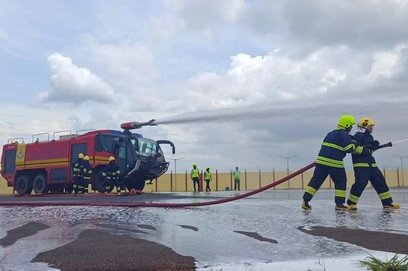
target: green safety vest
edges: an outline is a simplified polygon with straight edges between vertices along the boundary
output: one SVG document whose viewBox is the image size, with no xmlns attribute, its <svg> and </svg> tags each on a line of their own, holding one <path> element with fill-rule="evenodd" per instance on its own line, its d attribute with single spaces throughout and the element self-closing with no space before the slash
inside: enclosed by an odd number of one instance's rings
<svg viewBox="0 0 408 271">
<path fill-rule="evenodd" d="M 210 180 L 208 181 L 212 180 L 212 177 L 210 172 L 205 171 L 204 175 L 205 179 L 206 180 Z"/>
<path fill-rule="evenodd" d="M 191 177 L 194 178 L 198 178 L 199 176 L 199 170 L 197 169 L 192 169 L 191 173 Z"/>
<path fill-rule="evenodd" d="M 240 171 L 234 171 L 233 174 L 234 180 L 240 180 L 240 173 L 241 175 Z"/>
</svg>

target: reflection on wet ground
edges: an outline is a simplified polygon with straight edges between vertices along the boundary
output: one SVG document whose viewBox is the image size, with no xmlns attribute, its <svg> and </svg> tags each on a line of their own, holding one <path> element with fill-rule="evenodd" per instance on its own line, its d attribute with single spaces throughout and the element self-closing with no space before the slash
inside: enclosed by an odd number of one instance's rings
<svg viewBox="0 0 408 271">
<path fill-rule="evenodd" d="M 49 226 L 42 223 L 34 222 L 30 222 L 20 227 L 7 231 L 7 236 L 1 239 L 0 240 L 0 245 L 4 247 L 14 244 L 17 240 L 36 234 L 39 231 L 49 228 Z"/>
<path fill-rule="evenodd" d="M 30 222 L 38 222 L 50 227 L 36 233 L 17 240 L 11 245 L 0 248 L 0 257 L 5 270 L 48 270 L 45 264 L 29 262 L 39 253 L 56 249 L 75 241 L 80 234 L 89 230 L 98 230 L 124 237 L 138 238 L 160 244 L 172 249 L 177 254 L 194 257 L 198 264 L 203 263 L 207 266 L 215 266 L 221 263 L 254 261 L 259 262 L 297 261 L 330 257 L 340 257 L 364 253 L 365 249 L 349 243 L 307 233 L 298 230 L 299 226 L 306 230 L 311 230 L 317 227 L 336 228 L 340 226 L 367 231 L 405 234 L 408 224 L 408 190 L 398 189 L 392 191 L 394 200 L 403 204 L 399 212 L 385 213 L 374 190 L 366 190 L 360 199 L 358 211 L 353 213 L 345 212 L 339 213 L 334 210 L 334 192 L 330 190 L 320 190 L 311 203 L 313 207 L 311 212 L 304 212 L 299 208 L 303 191 L 296 190 L 286 191 L 267 191 L 245 199 L 224 204 L 204 207 L 176 209 L 166 208 L 84 207 L 41 207 L 37 208 L 15 207 L 0 207 L 0 238 L 7 238 L 7 231 L 19 228 Z M 178 193 L 176 198 L 172 198 L 172 202 L 184 202 L 194 200 L 191 194 Z M 209 194 L 212 197 L 232 196 L 231 192 L 218 192 Z M 272 245 L 262 237 L 279 242 Z M 165 197 L 159 197 L 161 201 L 170 201 Z M 203 194 L 198 200 L 206 200 Z"/>
<path fill-rule="evenodd" d="M 177 225 L 179 226 L 186 229 L 190 229 L 194 231 L 198 231 L 198 228 L 193 226 L 185 225 Z"/>
<path fill-rule="evenodd" d="M 119 236 L 95 230 L 86 230 L 79 234 L 77 240 L 53 250 L 39 253 L 31 262 L 47 262 L 53 267 L 67 271 L 96 270 L 100 271 L 121 270 L 195 270 L 194 257 L 182 256 L 177 254 L 172 250 L 165 246 L 138 238 L 130 238 L 126 236 Z M 128 268 L 123 268 L 124 264 Z"/>
<path fill-rule="evenodd" d="M 370 231 L 359 229 L 349 229 L 345 227 L 333 227 L 315 226 L 310 229 L 305 229 L 301 227 L 297 228 L 302 232 L 316 236 L 321 236 L 348 243 L 357 245 L 368 249 L 375 250 L 398 253 L 399 254 L 408 254 L 408 235 L 391 233 L 376 231 Z"/>
<path fill-rule="evenodd" d="M 255 239 L 261 241 L 266 242 L 273 243 L 277 244 L 278 242 L 276 240 L 264 237 L 255 232 L 239 231 L 234 231 L 234 232 L 242 234 Z"/>
</svg>

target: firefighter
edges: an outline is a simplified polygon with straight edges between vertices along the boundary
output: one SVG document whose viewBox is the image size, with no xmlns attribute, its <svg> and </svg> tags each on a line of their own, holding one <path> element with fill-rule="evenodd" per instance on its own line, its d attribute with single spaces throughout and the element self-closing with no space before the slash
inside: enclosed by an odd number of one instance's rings
<svg viewBox="0 0 408 271">
<path fill-rule="evenodd" d="M 361 146 L 358 146 L 356 142 L 349 134 L 355 122 L 355 118 L 350 115 L 344 115 L 339 118 L 338 124 L 336 129 L 328 133 L 324 139 L 316 161 L 316 166 L 312 177 L 309 183 L 306 187 L 303 197 L 302 208 L 306 210 L 311 210 L 309 203 L 328 175 L 331 177 L 335 185 L 335 210 L 348 210 L 348 206 L 344 205 L 346 196 L 346 184 L 347 180 L 343 162 L 343 159 L 347 153 L 355 153 L 360 154 L 369 151 L 368 149 Z"/>
<path fill-rule="evenodd" d="M 200 176 L 199 170 L 196 163 L 193 164 L 193 169 L 191 171 L 191 178 L 193 182 L 194 192 L 198 191 L 196 190 L 200 191 L 199 180 L 199 174 Z M 196 187 L 197 185 L 197 188 Z"/>
<path fill-rule="evenodd" d="M 384 209 L 399 209 L 401 205 L 393 202 L 391 192 L 390 192 L 385 179 L 382 173 L 379 169 L 371 152 L 366 154 L 352 154 L 352 158 L 355 177 L 355 183 L 352 185 L 347 203 L 351 210 L 356 210 L 358 201 L 369 180 L 377 193 L 382 203 Z M 375 150 L 379 147 L 379 142 L 373 138 L 372 134 L 375 123 L 373 119 L 368 117 L 362 117 L 357 124 L 357 131 L 354 137 L 358 145 L 365 145 Z"/>
<path fill-rule="evenodd" d="M 83 193 L 87 193 L 89 192 L 88 190 L 89 184 L 91 180 L 92 171 L 92 167 L 89 161 L 89 156 L 85 155 L 83 159 L 83 163 L 81 168 L 82 172 L 82 181 L 80 189 Z"/>
<path fill-rule="evenodd" d="M 233 171 L 234 186 L 234 190 L 237 191 L 237 190 L 240 191 L 240 183 L 241 173 L 238 167 L 239 166 L 236 166 L 234 172 Z"/>
<path fill-rule="evenodd" d="M 210 192 L 211 191 L 210 187 L 210 183 L 212 179 L 212 175 L 211 174 L 210 169 L 211 168 L 207 167 L 204 173 L 204 179 L 206 183 L 206 192 Z"/>
<path fill-rule="evenodd" d="M 104 177 L 105 181 L 105 186 L 106 190 L 109 190 L 111 186 L 116 186 L 117 190 L 117 194 L 121 192 L 121 185 L 119 181 L 120 177 L 120 170 L 113 156 L 110 156 L 108 159 L 109 163 L 105 166 L 102 172 L 102 176 Z"/>
<path fill-rule="evenodd" d="M 78 193 L 79 189 L 78 187 L 82 181 L 82 172 L 81 168 L 84 161 L 83 158 L 84 158 L 84 154 L 79 152 L 78 157 L 73 167 L 73 177 L 74 175 L 73 185 L 74 193 Z"/>
</svg>

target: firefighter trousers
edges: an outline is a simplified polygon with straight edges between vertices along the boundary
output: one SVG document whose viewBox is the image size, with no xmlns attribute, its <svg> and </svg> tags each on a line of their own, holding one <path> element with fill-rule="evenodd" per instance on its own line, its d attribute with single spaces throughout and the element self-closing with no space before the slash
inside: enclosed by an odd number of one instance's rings
<svg viewBox="0 0 408 271">
<path fill-rule="evenodd" d="M 365 188 L 369 180 L 376 191 L 383 205 L 389 205 L 393 202 L 391 193 L 389 189 L 385 179 L 382 173 L 378 167 L 354 167 L 355 178 L 355 182 L 352 186 L 350 192 L 348 200 L 348 204 L 357 204 L 357 203 Z"/>
<path fill-rule="evenodd" d="M 329 174 L 335 185 L 335 201 L 336 205 L 341 205 L 345 203 L 346 193 L 346 186 L 347 180 L 346 173 L 344 168 L 339 168 L 331 167 L 319 164 L 317 164 L 315 168 L 313 176 L 310 181 L 305 190 L 303 197 L 303 201 L 310 201 L 319 189 Z"/>
</svg>

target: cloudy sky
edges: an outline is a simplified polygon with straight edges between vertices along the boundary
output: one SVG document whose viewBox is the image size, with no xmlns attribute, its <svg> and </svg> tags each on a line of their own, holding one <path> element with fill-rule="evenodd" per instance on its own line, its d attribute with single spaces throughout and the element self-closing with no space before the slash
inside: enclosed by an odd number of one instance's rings
<svg viewBox="0 0 408 271">
<path fill-rule="evenodd" d="M 120 122 L 156 119 L 165 123 L 156 127 L 145 127 L 140 131 L 145 137 L 172 140 L 176 146 L 176 157 L 185 157 L 177 162 L 178 170 L 190 169 L 192 163 L 197 162 L 200 168 L 209 166 L 224 171 L 238 165 L 249 170 L 286 170 L 286 160 L 278 156 L 296 156 L 290 160 L 290 167 L 294 169 L 314 161 L 324 135 L 335 128 L 339 115 L 352 113 L 357 119 L 367 114 L 376 120 L 375 136 L 383 143 L 408 138 L 408 2 L 399 0 L 323 1 L 210 0 L 204 1 L 182 0 L 147 1 L 24 1 L 0 0 L 0 140 L 3 145 L 10 137 L 22 136 L 31 143 L 32 134 L 64 130 L 95 129 L 119 129 Z M 401 161 L 393 155 L 408 155 L 408 143 L 379 151 L 376 156 L 381 167 L 397 167 Z M 164 147 L 165 152 L 170 158 L 170 148 Z M 346 158 L 346 164 L 351 165 L 351 158 Z"/>
</svg>

